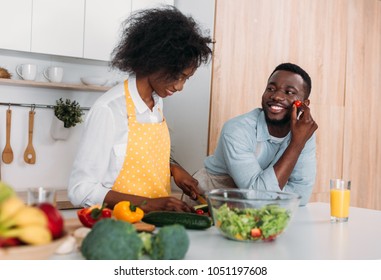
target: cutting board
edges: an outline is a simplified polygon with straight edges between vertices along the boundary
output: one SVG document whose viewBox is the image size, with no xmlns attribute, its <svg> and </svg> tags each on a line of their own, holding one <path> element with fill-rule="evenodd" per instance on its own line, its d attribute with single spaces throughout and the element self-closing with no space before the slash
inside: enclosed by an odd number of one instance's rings
<svg viewBox="0 0 381 280">
<path fill-rule="evenodd" d="M 77 228 L 83 227 L 82 223 L 80 222 L 78 218 L 71 218 L 69 219 L 65 219 L 64 222 L 65 229 L 70 233 L 74 232 Z M 139 232 L 152 232 L 155 230 L 155 226 L 154 225 L 142 222 L 138 222 L 133 224 L 132 224 L 136 229 Z"/>
</svg>

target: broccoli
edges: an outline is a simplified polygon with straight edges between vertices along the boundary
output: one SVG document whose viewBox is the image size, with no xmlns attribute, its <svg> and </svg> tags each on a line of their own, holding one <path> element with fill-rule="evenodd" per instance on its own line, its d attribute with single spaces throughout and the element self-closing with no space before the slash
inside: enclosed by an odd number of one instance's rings
<svg viewBox="0 0 381 280">
<path fill-rule="evenodd" d="M 147 232 L 142 232 L 138 234 L 141 240 L 142 240 L 143 246 L 143 253 L 150 255 L 152 250 L 152 234 Z"/>
<path fill-rule="evenodd" d="M 130 223 L 123 221 L 119 221 L 112 219 L 104 219 L 97 222 L 83 241 L 81 248 L 81 252 L 86 259 L 95 260 L 116 260 L 139 259 L 143 248 L 143 243 L 135 229 Z"/>
<path fill-rule="evenodd" d="M 152 236 L 151 249 L 150 258 L 157 260 L 170 260 L 183 259 L 189 247 L 190 241 L 184 226 L 176 224 L 173 225 L 165 226 L 161 228 L 157 234 Z"/>
</svg>

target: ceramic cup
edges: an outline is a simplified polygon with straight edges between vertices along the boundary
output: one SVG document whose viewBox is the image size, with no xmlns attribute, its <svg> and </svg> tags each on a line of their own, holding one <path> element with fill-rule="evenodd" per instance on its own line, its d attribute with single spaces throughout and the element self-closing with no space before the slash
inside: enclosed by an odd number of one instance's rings
<svg viewBox="0 0 381 280">
<path fill-rule="evenodd" d="M 34 64 L 21 64 L 16 66 L 16 73 L 23 79 L 32 81 L 36 79 L 37 70 L 37 66 Z"/>
<path fill-rule="evenodd" d="M 46 68 L 43 73 L 44 77 L 51 82 L 58 83 L 59 83 L 62 81 L 63 75 L 63 69 L 62 67 L 58 67 L 52 66 Z"/>
</svg>

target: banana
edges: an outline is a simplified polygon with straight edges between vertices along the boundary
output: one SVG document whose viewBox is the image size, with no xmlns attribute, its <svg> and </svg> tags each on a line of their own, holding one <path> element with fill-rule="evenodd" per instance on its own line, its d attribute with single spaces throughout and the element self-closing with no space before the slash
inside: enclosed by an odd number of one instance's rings
<svg viewBox="0 0 381 280">
<path fill-rule="evenodd" d="M 17 196 L 13 195 L 14 196 L 9 197 L 0 204 L 0 225 L 8 219 L 10 218 L 18 212 L 21 208 L 25 207 L 25 205 L 24 201 Z"/>
<path fill-rule="evenodd" d="M 15 193 L 14 190 L 10 186 L 5 183 L 1 181 L 0 182 L 0 204 L 5 200 L 11 196 L 16 194 Z"/>
<path fill-rule="evenodd" d="M 52 237 L 51 233 L 48 228 L 43 226 L 37 225 L 28 225 L 26 226 L 13 228 L 1 234 L 5 237 L 15 237 L 28 244 L 35 245 L 41 245 L 49 243 L 52 241 Z"/>
<path fill-rule="evenodd" d="M 2 231 L 4 232 L 4 229 L 8 229 L 12 227 L 23 227 L 31 225 L 34 225 L 48 228 L 48 220 L 44 212 L 40 209 L 35 207 L 29 206 L 25 206 L 23 207 L 17 211 L 17 213 L 10 218 L 5 221 L 1 224 Z"/>
</svg>

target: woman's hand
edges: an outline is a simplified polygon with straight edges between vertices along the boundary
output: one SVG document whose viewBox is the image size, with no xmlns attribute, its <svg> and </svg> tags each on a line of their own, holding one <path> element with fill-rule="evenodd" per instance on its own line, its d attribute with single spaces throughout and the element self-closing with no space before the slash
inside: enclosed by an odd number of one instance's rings
<svg viewBox="0 0 381 280">
<path fill-rule="evenodd" d="M 154 198 L 146 198 L 146 202 L 145 204 L 140 206 L 141 209 L 146 213 L 153 211 L 167 211 L 188 212 L 194 212 L 194 209 L 185 203 L 185 202 L 178 199 L 174 197 L 168 196 L 170 197 Z"/>
<path fill-rule="evenodd" d="M 200 191 L 198 187 L 198 181 L 194 178 L 185 170 L 180 166 L 175 164 L 171 164 L 171 173 L 177 186 L 187 195 L 188 195 L 191 199 L 196 200 L 199 193 L 200 195 Z"/>
<path fill-rule="evenodd" d="M 140 196 L 127 194 L 114 191 L 110 190 L 107 194 L 104 201 L 108 207 L 113 208 L 118 202 L 123 201 L 129 201 L 130 203 L 138 206 L 146 213 L 153 211 L 167 211 L 190 212 L 194 212 L 194 209 L 185 202 L 174 197 L 170 196 L 158 198 L 151 198 Z"/>
</svg>

